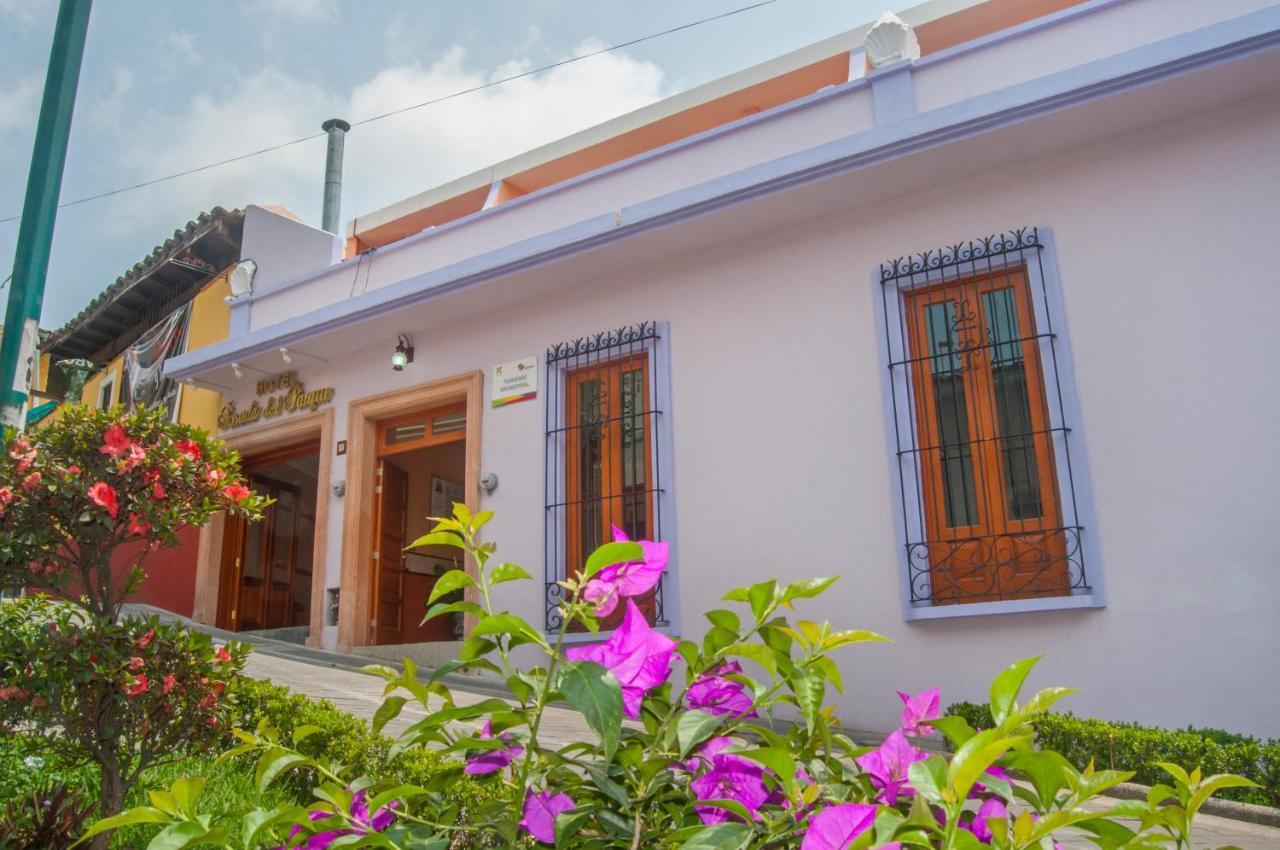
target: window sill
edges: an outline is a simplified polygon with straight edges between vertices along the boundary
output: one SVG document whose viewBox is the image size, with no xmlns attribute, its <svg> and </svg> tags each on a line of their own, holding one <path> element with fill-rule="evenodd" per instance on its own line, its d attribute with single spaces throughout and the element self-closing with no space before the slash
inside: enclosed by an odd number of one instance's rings
<svg viewBox="0 0 1280 850">
<path fill-rule="evenodd" d="M 1098 608 L 1106 607 L 1102 598 L 1094 592 L 1067 596 L 933 606 L 912 606 L 905 611 L 905 619 L 909 621 L 919 621 L 993 615 L 1027 613 L 1046 611 Z"/>
</svg>

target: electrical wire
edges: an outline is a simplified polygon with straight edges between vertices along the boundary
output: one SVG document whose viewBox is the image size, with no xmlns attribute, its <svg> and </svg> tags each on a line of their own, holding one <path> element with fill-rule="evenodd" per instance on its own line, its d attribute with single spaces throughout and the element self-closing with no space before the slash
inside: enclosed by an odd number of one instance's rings
<svg viewBox="0 0 1280 850">
<path fill-rule="evenodd" d="M 360 126 L 531 76 L 580 61 L 770 5 L 780 0 L 760 0 L 752 4 L 615 44 L 526 71 L 453 92 L 431 99 L 351 122 L 351 126 Z M 59 209 L 75 206 L 181 178 L 324 137 L 327 133 L 319 132 L 214 162 L 59 204 Z M 0 219 L 0 224 L 18 220 L 19 213 Z"/>
</svg>

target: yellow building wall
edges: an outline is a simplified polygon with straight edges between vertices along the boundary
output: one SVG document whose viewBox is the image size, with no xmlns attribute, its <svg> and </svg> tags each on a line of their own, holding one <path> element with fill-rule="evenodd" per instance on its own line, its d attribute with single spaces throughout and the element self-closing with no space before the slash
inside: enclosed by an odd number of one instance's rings
<svg viewBox="0 0 1280 850">
<path fill-rule="evenodd" d="M 230 292 L 227 274 L 223 272 L 211 280 L 193 299 L 187 335 L 186 351 L 192 351 L 225 339 L 229 333 L 230 309 L 226 299 Z M 221 401 L 220 393 L 183 384 L 179 392 L 179 422 L 201 428 L 213 434 L 218 433 L 217 422 Z M 119 404 L 123 377 L 123 353 L 87 379 L 80 401 L 93 408 L 99 405 L 99 394 L 104 382 L 114 379 L 111 404 Z M 39 383 L 47 387 L 50 364 L 50 354 L 41 354 Z M 61 405 L 41 421 L 40 426 L 60 419 L 65 405 Z"/>
</svg>

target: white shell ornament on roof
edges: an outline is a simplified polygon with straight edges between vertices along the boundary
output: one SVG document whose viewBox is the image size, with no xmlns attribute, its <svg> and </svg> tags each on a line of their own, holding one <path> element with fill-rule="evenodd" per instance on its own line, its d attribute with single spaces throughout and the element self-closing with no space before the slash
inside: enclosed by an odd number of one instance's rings
<svg viewBox="0 0 1280 850">
<path fill-rule="evenodd" d="M 920 57 L 920 47 L 913 28 L 894 13 L 887 11 L 880 15 L 865 37 L 864 48 L 868 61 L 873 68 L 880 67 L 906 59 L 914 60 Z"/>
</svg>

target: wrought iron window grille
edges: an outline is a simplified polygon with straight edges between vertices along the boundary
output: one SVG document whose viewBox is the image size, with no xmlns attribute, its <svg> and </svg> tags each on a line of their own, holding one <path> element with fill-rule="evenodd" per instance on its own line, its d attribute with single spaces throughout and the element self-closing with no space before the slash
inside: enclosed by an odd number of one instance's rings
<svg viewBox="0 0 1280 850">
<path fill-rule="evenodd" d="M 1044 247 L 1038 228 L 1024 228 L 884 262 L 879 267 L 906 571 L 906 596 L 913 607 L 1063 596 L 1090 593 L 1071 442 L 1059 369 L 1063 365 L 1045 286 Z"/>
<path fill-rule="evenodd" d="M 663 403 L 668 396 L 668 368 L 662 357 L 660 326 L 654 322 L 642 322 L 551 346 L 546 352 L 547 389 L 545 415 L 545 625 L 548 632 L 558 631 L 563 624 L 560 612 L 564 591 L 560 581 L 576 572 L 595 547 L 612 539 L 610 528 L 615 525 L 634 539 L 667 540 L 672 524 L 663 482 L 665 429 Z M 666 575 L 652 592 L 635 600 L 654 625 L 667 625 Z M 622 611 L 622 606 L 602 623 L 602 629 L 612 628 Z"/>
</svg>

